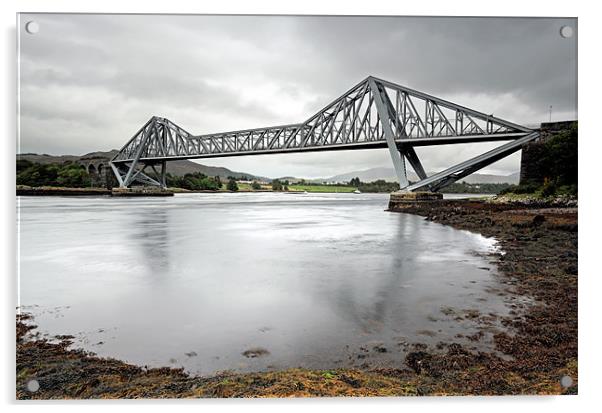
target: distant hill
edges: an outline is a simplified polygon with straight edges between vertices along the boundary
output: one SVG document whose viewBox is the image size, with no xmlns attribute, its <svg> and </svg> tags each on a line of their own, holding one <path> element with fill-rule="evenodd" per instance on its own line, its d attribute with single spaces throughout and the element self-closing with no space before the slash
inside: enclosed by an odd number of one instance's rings
<svg viewBox="0 0 602 413">
<path fill-rule="evenodd" d="M 381 179 L 387 181 L 397 181 L 396 173 L 393 168 L 377 167 L 359 171 L 354 171 L 322 179 L 328 182 L 348 182 L 353 178 L 357 177 L 363 182 L 370 182 Z"/>
<path fill-rule="evenodd" d="M 80 159 L 80 156 L 70 155 L 66 155 L 56 156 L 44 154 L 24 153 L 26 154 L 17 154 L 16 156 L 17 160 L 27 160 L 31 162 L 43 164 L 58 163 L 63 163 L 69 161 L 73 162 Z"/>
<path fill-rule="evenodd" d="M 470 183 L 499 183 L 518 184 L 520 179 L 520 174 L 521 173 L 517 172 L 509 175 L 502 175 L 480 174 L 476 173 L 468 176 L 459 181 Z"/>
<path fill-rule="evenodd" d="M 395 170 L 392 168 L 378 167 L 380 168 L 372 168 L 365 170 L 351 172 L 317 180 L 315 181 L 338 182 L 336 183 L 347 182 L 356 177 L 357 177 L 363 182 L 370 182 L 381 179 L 387 181 L 397 181 Z M 460 180 L 469 183 L 504 183 L 517 184 L 519 181 L 519 172 L 507 176 L 499 175 L 483 174 L 475 173 Z M 408 170 L 408 178 L 412 181 L 417 181 L 418 177 L 412 172 Z M 434 172 L 429 172 L 428 175 L 430 175 Z"/>
<path fill-rule="evenodd" d="M 249 173 L 233 171 L 226 168 L 203 165 L 189 160 L 167 161 L 167 172 L 175 176 L 182 176 L 188 173 L 200 172 L 208 176 L 218 176 L 221 178 L 225 178 L 232 176 L 236 178 L 247 177 L 254 179 L 266 181 L 270 181 L 269 178 L 254 175 Z M 113 157 L 117 154 L 117 150 L 94 152 L 79 156 L 75 155 L 63 155 L 57 156 L 53 155 L 28 153 L 16 155 L 17 160 L 22 159 L 28 160 L 32 162 L 44 164 L 55 163 L 62 163 L 68 161 L 72 162 L 88 158 L 105 158 L 109 159 Z"/>
</svg>

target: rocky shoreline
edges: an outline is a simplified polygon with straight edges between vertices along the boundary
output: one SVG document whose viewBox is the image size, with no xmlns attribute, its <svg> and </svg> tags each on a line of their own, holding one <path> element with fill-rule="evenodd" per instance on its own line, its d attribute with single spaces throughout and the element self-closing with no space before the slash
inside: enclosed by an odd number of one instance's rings
<svg viewBox="0 0 602 413">
<path fill-rule="evenodd" d="M 509 287 L 508 292 L 515 295 L 532 297 L 535 303 L 524 312 L 514 311 L 503 321 L 504 325 L 509 326 L 514 335 L 499 333 L 494 337 L 497 350 L 513 358 L 495 363 L 496 369 L 490 370 L 486 376 L 496 376 L 495 370 L 507 377 L 524 383 L 523 393 L 577 394 L 577 348 L 578 220 L 577 203 L 575 199 L 523 200 L 507 200 L 498 198 L 491 200 L 474 200 L 438 201 L 431 203 L 395 203 L 389 206 L 391 211 L 410 213 L 424 216 L 427 220 L 482 234 L 488 237 L 493 237 L 499 242 L 502 252 L 498 258 L 498 267 Z M 565 375 L 566 388 L 558 385 Z M 500 384 L 507 385 L 511 382 L 502 380 Z"/>
<path fill-rule="evenodd" d="M 476 352 L 456 343 L 440 343 L 432 348 L 420 343 L 412 343 L 404 363 L 385 369 L 290 370 L 242 374 L 222 374 L 211 377 L 194 377 L 177 368 L 147 369 L 70 348 L 70 337 L 62 337 L 57 344 L 36 336 L 32 318 L 25 314 L 17 316 L 17 381 L 16 395 L 18 399 L 89 398 L 276 397 L 449 395 L 562 394 L 577 394 L 577 209 L 563 204 L 496 202 L 461 200 L 442 200 L 430 202 L 401 203 L 390 205 L 390 211 L 417 214 L 428 220 L 496 238 L 503 252 L 495 257 L 507 289 L 504 293 L 530 297 L 534 303 L 524 308 L 513 309 L 502 321 L 511 333 L 497 332 L 494 337 L 497 354 Z M 487 324 L 487 315 L 473 314 L 474 318 Z M 40 388 L 33 392 L 27 386 L 34 379 Z"/>
</svg>

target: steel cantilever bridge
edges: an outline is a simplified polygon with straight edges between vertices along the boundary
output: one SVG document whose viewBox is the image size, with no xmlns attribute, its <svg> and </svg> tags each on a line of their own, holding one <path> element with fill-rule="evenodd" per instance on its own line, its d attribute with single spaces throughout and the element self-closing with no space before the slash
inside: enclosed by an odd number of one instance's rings
<svg viewBox="0 0 602 413">
<path fill-rule="evenodd" d="M 411 89 L 370 76 L 302 123 L 202 135 L 193 135 L 167 119 L 154 116 L 124 145 L 110 163 L 120 187 L 128 187 L 135 182 L 164 188 L 166 184 L 166 162 L 173 160 L 281 153 L 388 148 L 402 191 L 427 190 L 436 191 L 519 150 L 526 143 L 537 138 L 540 134 L 535 130 Z M 496 148 L 428 177 L 414 147 L 492 141 L 509 141 Z M 414 183 L 407 181 L 406 159 L 420 180 Z"/>
</svg>

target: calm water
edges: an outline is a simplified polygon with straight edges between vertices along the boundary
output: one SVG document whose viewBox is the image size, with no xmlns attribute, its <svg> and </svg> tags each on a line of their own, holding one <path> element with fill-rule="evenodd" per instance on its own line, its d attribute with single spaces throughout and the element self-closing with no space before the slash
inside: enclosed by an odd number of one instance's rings
<svg viewBox="0 0 602 413">
<path fill-rule="evenodd" d="M 20 197 L 20 305 L 35 315 L 41 332 L 48 335 L 74 334 L 76 346 L 138 364 L 153 366 L 182 366 L 194 373 L 207 374 L 228 369 L 243 371 L 301 366 L 325 368 L 370 364 L 401 363 L 408 343 L 421 342 L 433 344 L 476 332 L 476 324 L 469 319 L 455 320 L 467 310 L 477 309 L 482 313 L 508 313 L 508 303 L 500 296 L 495 267 L 485 255 L 495 246 L 492 240 L 430 222 L 416 216 L 386 212 L 387 194 L 189 194 L 166 198 L 125 199 L 107 198 Z M 241 353 L 258 347 L 269 353 L 252 359 Z M 490 346 L 487 337 L 476 345 Z M 378 344 L 388 351 L 372 351 Z"/>
</svg>

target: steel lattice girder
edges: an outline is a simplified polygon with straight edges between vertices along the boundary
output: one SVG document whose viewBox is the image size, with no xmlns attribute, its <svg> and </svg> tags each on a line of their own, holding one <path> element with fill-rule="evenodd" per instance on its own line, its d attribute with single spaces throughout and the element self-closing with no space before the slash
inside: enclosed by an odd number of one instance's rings
<svg viewBox="0 0 602 413">
<path fill-rule="evenodd" d="M 510 142 L 499 147 L 466 161 L 426 178 L 422 179 L 418 182 L 410 185 L 405 188 L 408 191 L 413 191 L 419 189 L 427 188 L 433 191 L 436 191 L 446 186 L 483 168 L 521 149 L 524 144 L 535 139 L 539 136 L 539 132 L 534 132 L 524 137 Z"/>
<path fill-rule="evenodd" d="M 402 189 L 411 190 L 427 187 L 434 190 L 453 182 L 458 174 L 453 172 L 440 179 L 437 184 L 431 179 L 426 183 L 416 186 L 428 179 L 413 147 L 476 142 L 503 141 L 523 142 L 523 138 L 531 135 L 534 140 L 533 130 L 396 84 L 369 76 L 303 123 L 194 136 L 167 119 L 154 116 L 125 144 L 110 163 L 121 187 L 126 187 L 135 181 L 164 186 L 164 177 L 161 183 L 142 172 L 147 165 L 162 164 L 168 160 L 314 151 L 383 148 L 389 149 Z M 422 181 L 416 184 L 408 185 L 405 164 L 406 157 Z M 483 158 L 470 167 L 486 166 Z M 498 152 L 491 157 L 500 157 Z"/>
</svg>

